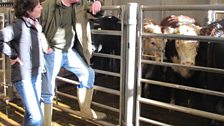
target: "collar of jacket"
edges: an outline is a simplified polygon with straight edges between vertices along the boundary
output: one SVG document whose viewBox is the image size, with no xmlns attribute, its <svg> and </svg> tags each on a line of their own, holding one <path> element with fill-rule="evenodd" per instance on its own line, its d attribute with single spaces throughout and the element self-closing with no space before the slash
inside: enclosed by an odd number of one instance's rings
<svg viewBox="0 0 224 126">
<path fill-rule="evenodd" d="M 42 28 L 39 23 L 37 19 L 32 19 L 28 17 L 22 17 L 22 18 L 27 26 L 28 27 L 35 28 L 36 30 L 41 32 L 42 30 Z"/>
<path fill-rule="evenodd" d="M 56 3 L 56 4 L 60 6 L 64 6 L 62 2 L 62 0 L 57 0 Z M 73 3 L 75 4 L 79 4 L 81 2 L 77 3 Z M 80 0 L 80 1 L 81 1 L 82 0 Z"/>
</svg>

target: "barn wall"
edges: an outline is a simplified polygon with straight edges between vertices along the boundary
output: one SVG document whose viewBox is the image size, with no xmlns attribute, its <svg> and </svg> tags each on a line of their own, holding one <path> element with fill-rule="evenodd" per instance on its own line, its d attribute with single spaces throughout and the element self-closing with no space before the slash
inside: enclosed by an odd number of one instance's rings
<svg viewBox="0 0 224 126">
<path fill-rule="evenodd" d="M 189 5 L 212 4 L 217 4 L 224 3 L 224 0 L 105 0 L 107 3 L 107 5 L 121 5 L 126 4 L 132 2 L 134 2 L 145 5 Z M 171 11 L 153 11 L 145 13 L 145 17 L 153 17 L 153 18 L 156 22 L 160 22 L 163 18 L 172 14 L 180 15 L 181 14 L 190 16 L 196 19 L 196 20 L 200 25 L 204 25 L 206 24 L 208 20 L 207 11 Z"/>
<path fill-rule="evenodd" d="M 222 3 L 223 5 L 224 1 L 224 0 L 210 0 L 210 3 L 213 4 L 218 4 Z"/>
</svg>

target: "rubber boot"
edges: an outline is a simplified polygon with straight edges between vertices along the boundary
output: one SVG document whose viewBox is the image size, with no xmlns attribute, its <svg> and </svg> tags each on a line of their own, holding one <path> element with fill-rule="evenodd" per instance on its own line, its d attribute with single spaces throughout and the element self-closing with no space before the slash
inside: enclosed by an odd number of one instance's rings
<svg viewBox="0 0 224 126">
<path fill-rule="evenodd" d="M 52 104 L 41 104 L 41 108 L 43 113 L 43 126 L 51 126 L 52 124 L 52 108 L 53 108 Z"/>
<path fill-rule="evenodd" d="M 97 119 L 97 116 L 94 110 L 91 109 L 91 105 L 93 93 L 93 89 L 79 88 L 78 87 L 77 92 L 78 101 L 80 109 L 80 113 L 83 118 L 91 119 L 95 120 L 93 119 Z"/>
</svg>

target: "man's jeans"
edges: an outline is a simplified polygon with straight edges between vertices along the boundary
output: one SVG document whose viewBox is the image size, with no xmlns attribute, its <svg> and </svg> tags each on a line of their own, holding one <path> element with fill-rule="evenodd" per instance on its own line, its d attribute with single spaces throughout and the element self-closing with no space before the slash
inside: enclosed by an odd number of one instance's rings
<svg viewBox="0 0 224 126">
<path fill-rule="evenodd" d="M 55 91 L 55 81 L 58 74 L 62 66 L 63 67 L 73 73 L 78 77 L 78 81 L 80 82 L 80 85 L 78 85 L 78 88 L 93 88 L 93 86 L 95 79 L 95 74 L 94 70 L 85 63 L 78 53 L 74 50 L 71 49 L 67 52 L 65 52 L 55 51 L 49 54 L 45 54 L 45 60 L 46 64 L 45 64 L 47 72 L 43 74 L 43 82 L 42 86 L 41 99 L 43 103 L 48 104 L 52 103 L 54 97 Z"/>
<path fill-rule="evenodd" d="M 43 121 L 41 108 L 40 107 L 40 100 L 41 82 L 41 74 L 34 76 L 30 79 L 23 80 L 15 82 L 14 85 L 17 91 L 20 96 L 25 108 L 24 122 L 24 126 L 42 126 L 42 121 Z"/>
</svg>

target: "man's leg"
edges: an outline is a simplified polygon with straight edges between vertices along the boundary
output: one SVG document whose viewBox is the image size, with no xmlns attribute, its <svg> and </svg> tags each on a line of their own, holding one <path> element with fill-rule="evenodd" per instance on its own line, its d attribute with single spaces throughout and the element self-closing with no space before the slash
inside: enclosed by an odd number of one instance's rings
<svg viewBox="0 0 224 126">
<path fill-rule="evenodd" d="M 93 86 L 95 79 L 95 73 L 93 69 L 86 64 L 76 51 L 72 51 L 70 50 L 67 58 L 68 60 L 69 61 L 64 64 L 64 67 L 68 70 L 72 72 L 78 77 L 80 84 L 78 87 L 77 91 L 78 103 L 79 103 L 81 116 L 82 116 L 85 118 L 93 119 L 97 119 L 98 118 L 95 112 L 91 109 L 91 105 L 93 93 Z"/>
<path fill-rule="evenodd" d="M 45 58 L 46 74 L 45 72 L 42 76 L 42 87 L 41 98 L 42 102 L 41 106 L 43 114 L 44 119 L 43 124 L 43 126 L 51 126 L 52 120 L 52 113 L 53 104 L 52 106 L 54 96 L 55 94 L 55 83 L 56 77 L 58 74 L 60 70 L 62 62 L 62 54 L 63 53 L 54 51 L 50 54 L 44 54 Z"/>
<path fill-rule="evenodd" d="M 52 105 L 53 107 L 51 100 L 50 100 L 51 98 L 51 94 L 52 96 L 55 95 L 50 93 L 52 93 L 51 89 L 53 89 L 52 86 L 52 84 L 48 83 L 47 80 L 47 73 L 43 73 L 42 78 L 42 87 L 41 98 L 45 100 L 42 100 L 41 107 L 43 115 L 43 126 L 51 126 L 52 124 Z"/>
<path fill-rule="evenodd" d="M 98 119 L 98 117 L 94 110 L 92 108 L 91 110 L 91 105 L 93 93 L 93 89 L 81 88 L 77 88 L 77 93 L 78 101 L 80 108 L 80 113 L 82 117 L 90 119 Z"/>
</svg>

